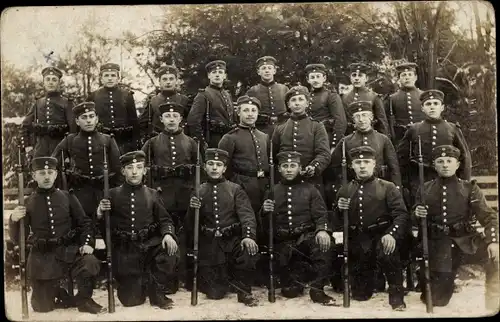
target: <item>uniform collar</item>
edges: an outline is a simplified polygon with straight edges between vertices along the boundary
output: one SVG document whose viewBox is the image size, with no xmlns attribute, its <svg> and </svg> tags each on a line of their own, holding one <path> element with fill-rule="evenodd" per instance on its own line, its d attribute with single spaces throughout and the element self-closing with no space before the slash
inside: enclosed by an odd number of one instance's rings
<svg viewBox="0 0 500 322">
<path fill-rule="evenodd" d="M 209 87 L 216 90 L 221 91 L 222 90 L 222 86 L 220 87 L 216 86 L 212 84 L 209 84 Z"/>
<path fill-rule="evenodd" d="M 166 130 L 162 130 L 162 133 L 168 136 L 173 136 L 171 135 L 175 136 L 181 134 L 183 131 L 183 129 L 179 127 L 179 129 L 178 130 L 174 132 L 170 132 Z"/>
<path fill-rule="evenodd" d="M 141 189 L 145 186 L 143 184 L 133 185 L 130 184 L 125 181 L 122 185 L 122 187 L 128 191 L 136 191 Z"/>
<path fill-rule="evenodd" d="M 354 180 L 360 184 L 365 184 L 371 182 L 375 180 L 375 176 L 372 175 L 372 176 L 366 179 L 358 179 L 357 176 Z"/>
<path fill-rule="evenodd" d="M 254 130 L 255 129 L 255 125 L 253 126 L 249 126 L 241 124 L 238 124 L 238 127 L 244 129 L 250 130 Z"/>
<path fill-rule="evenodd" d="M 434 119 L 427 117 L 425 117 L 425 122 L 432 124 L 438 124 L 443 122 L 444 120 L 442 118 Z"/>
<path fill-rule="evenodd" d="M 99 132 L 96 130 L 90 132 L 84 131 L 80 129 L 79 132 L 82 136 L 88 137 L 93 136 Z"/>
<path fill-rule="evenodd" d="M 177 93 L 176 90 L 163 90 L 160 92 L 163 96 L 168 97 L 170 97 L 176 94 Z"/>
<path fill-rule="evenodd" d="M 291 186 L 299 184 L 303 182 L 303 177 L 299 174 L 292 180 L 288 180 L 286 179 L 282 176 L 280 180 L 280 183 L 287 186 Z"/>
<path fill-rule="evenodd" d="M 367 87 L 365 86 L 364 86 L 357 88 L 358 87 L 353 87 L 353 92 L 362 92 L 367 91 Z"/>
<path fill-rule="evenodd" d="M 442 185 L 448 185 L 453 183 L 458 182 L 458 177 L 455 175 L 454 175 L 450 177 L 439 177 L 438 175 L 437 179 L 441 186 Z"/>
<path fill-rule="evenodd" d="M 47 92 L 46 94 L 46 97 L 57 97 L 61 95 L 61 92 L 59 91 L 55 91 L 51 92 Z"/>
<path fill-rule="evenodd" d="M 260 81 L 260 85 L 261 84 L 264 86 L 269 87 L 275 84 L 277 82 L 274 79 L 270 82 L 266 82 L 261 79 Z"/>
<path fill-rule="evenodd" d="M 36 190 L 36 192 L 40 194 L 51 194 L 56 191 L 56 190 L 55 186 L 50 187 L 52 188 L 46 189 L 41 188 L 37 187 Z"/>
<path fill-rule="evenodd" d="M 355 132 L 361 135 L 368 135 L 372 133 L 373 133 L 374 130 L 372 126 L 368 131 L 363 132 L 359 130 L 356 129 Z"/>
<path fill-rule="evenodd" d="M 109 91 L 114 92 L 117 90 L 118 90 L 118 85 L 114 85 L 116 86 L 110 88 L 108 87 L 103 86 L 103 88 L 105 91 Z"/>
<path fill-rule="evenodd" d="M 323 85 L 322 87 L 318 88 L 311 87 L 311 92 L 316 93 L 318 93 L 324 90 L 325 89 Z"/>
<path fill-rule="evenodd" d="M 418 88 L 415 86 L 411 86 L 413 87 L 401 87 L 400 89 L 404 92 L 409 92 L 414 91 Z"/>
<path fill-rule="evenodd" d="M 291 115 L 290 113 L 290 119 L 294 120 L 295 121 L 302 120 L 308 117 L 307 113 L 305 113 L 300 115 L 296 115 L 292 113 Z"/>
<path fill-rule="evenodd" d="M 226 179 L 223 175 L 221 178 L 217 179 L 213 179 L 209 177 L 207 180 L 207 182 L 211 183 L 212 185 L 216 185 L 218 184 L 226 181 Z"/>
</svg>

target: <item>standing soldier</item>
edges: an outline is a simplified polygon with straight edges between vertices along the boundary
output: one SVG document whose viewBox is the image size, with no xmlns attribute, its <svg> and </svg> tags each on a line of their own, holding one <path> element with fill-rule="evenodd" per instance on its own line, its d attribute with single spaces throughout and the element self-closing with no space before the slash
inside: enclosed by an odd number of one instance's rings
<svg viewBox="0 0 500 322">
<path fill-rule="evenodd" d="M 257 72 L 261 79 L 260 83 L 251 87 L 246 94 L 251 97 L 256 97 L 261 102 L 261 106 L 256 124 L 257 129 L 271 136 L 276 125 L 284 122 L 288 116 L 285 99 L 285 95 L 288 90 L 286 85 L 276 82 L 274 78 L 277 68 L 275 58 L 270 56 L 259 57 L 256 62 L 257 66 Z"/>
<path fill-rule="evenodd" d="M 34 145 L 33 157 L 44 156 L 50 156 L 53 151 L 59 142 L 63 139 L 66 132 L 76 132 L 76 126 L 72 113 L 73 101 L 61 95 L 60 88 L 62 73 L 60 70 L 54 67 L 47 67 L 42 70 L 43 80 L 43 85 L 46 93 L 44 97 L 37 99 L 37 100 L 24 119 L 22 125 L 23 136 L 26 143 L 30 142 L 29 135 L 34 134 L 34 142 L 33 146 L 26 145 L 26 152 L 28 153 L 32 150 Z"/>
<path fill-rule="evenodd" d="M 394 310 L 401 311 L 405 309 L 402 266 L 399 253 L 402 241 L 407 234 L 410 226 L 410 218 L 400 192 L 393 183 L 375 177 L 374 172 L 376 165 L 376 153 L 370 146 L 360 146 L 349 151 L 351 166 L 356 174 L 356 178 L 340 188 L 337 197 L 337 207 L 334 212 L 335 231 L 342 231 L 343 210 L 348 210 L 349 234 L 349 262 L 353 264 L 349 268 L 353 300 L 365 301 L 371 298 L 373 294 L 375 278 L 374 274 L 377 262 L 380 266 L 388 281 L 389 303 Z"/>
<path fill-rule="evenodd" d="M 100 66 L 100 78 L 103 86 L 90 94 L 86 101 L 90 101 L 95 103 L 96 112 L 99 118 L 100 124 L 100 131 L 106 134 L 114 134 L 119 148 L 122 154 L 136 149 L 140 133 L 136 107 L 133 95 L 133 92 L 119 86 L 119 75 L 120 69 L 119 65 L 112 63 L 108 63 Z"/>
<path fill-rule="evenodd" d="M 482 192 L 475 182 L 460 179 L 455 175 L 460 163 L 460 150 L 450 145 L 442 145 L 434 148 L 432 152 L 432 158 L 438 176 L 431 181 L 425 182 L 423 189 L 424 201 L 420 199 L 421 193 L 417 193 L 416 204 L 414 211 L 416 218 L 427 217 L 428 231 L 430 275 L 432 302 L 434 306 L 446 306 L 453 295 L 455 277 L 464 254 L 477 254 L 488 259 L 485 263 L 486 281 L 486 289 L 485 296 L 487 310 L 498 310 L 499 288 L 499 280 L 498 263 L 499 257 L 498 234 L 498 213 L 489 207 Z M 474 216 L 485 229 L 482 237 L 472 225 L 475 223 Z M 421 295 L 421 301 L 426 302 L 425 285 Z"/>
<path fill-rule="evenodd" d="M 352 116 L 347 109 L 352 102 L 359 101 L 368 101 L 372 103 L 372 106 L 375 120 L 374 127 L 377 131 L 390 137 L 388 122 L 384 108 L 384 105 L 377 93 L 366 87 L 366 85 L 368 78 L 367 74 L 369 69 L 367 65 L 360 63 L 354 63 L 349 65 L 350 73 L 350 80 L 353 86 L 353 89 L 342 97 L 348 120 L 348 126 L 346 134 L 351 134 L 354 130 L 352 120 Z"/>
<path fill-rule="evenodd" d="M 173 301 L 164 295 L 168 279 L 172 278 L 176 262 L 177 245 L 175 231 L 172 219 L 164 207 L 162 200 L 157 191 L 142 184 L 143 177 L 146 171 L 145 164 L 145 153 L 141 151 L 133 151 L 120 156 L 121 172 L 126 181 L 120 186 L 109 190 L 109 199 L 102 199 L 97 210 L 97 215 L 100 220 L 103 216 L 103 211 L 110 211 L 113 252 L 113 268 L 116 268 L 115 276 L 118 283 L 117 294 L 120 301 L 124 306 L 129 307 L 144 304 L 146 297 L 146 292 L 152 306 L 157 306 L 163 309 L 170 309 L 173 305 Z"/>
<path fill-rule="evenodd" d="M 159 110 L 160 105 L 167 103 L 174 102 L 182 106 L 181 116 L 184 120 L 188 114 L 188 97 L 177 92 L 177 85 L 179 74 L 179 72 L 177 68 L 173 66 L 163 66 L 158 69 L 157 76 L 159 78 L 160 92 L 154 95 L 148 96 L 144 105 L 144 109 L 139 118 L 139 122 L 141 130 L 141 137 L 151 138 L 164 130 L 164 125 L 162 122 L 162 116 Z"/>
<path fill-rule="evenodd" d="M 341 98 L 336 91 L 331 91 L 325 88 L 324 84 L 327 78 L 326 69 L 325 65 L 321 64 L 308 64 L 305 69 L 307 81 L 311 86 L 311 99 L 309 103 L 309 107 L 307 112 L 310 117 L 314 120 L 324 124 L 328 134 L 330 146 L 335 147 L 338 141 L 343 137 L 347 127 L 347 122 L 345 112 Z"/>
<path fill-rule="evenodd" d="M 323 124 L 310 119 L 306 112 L 310 99 L 308 89 L 302 86 L 294 86 L 286 94 L 285 98 L 291 113 L 290 118 L 283 124 L 277 126 L 272 137 L 273 150 L 274 158 L 279 152 L 288 151 L 295 151 L 301 153 L 301 165 L 305 167 L 303 175 L 307 180 L 315 185 L 323 195 L 323 180 L 322 173 L 328 166 L 331 159 L 327 133 Z"/>
<path fill-rule="evenodd" d="M 158 113 L 164 126 L 163 131 L 158 135 L 148 140 L 141 150 L 146 154 L 148 163 L 151 167 L 153 183 L 148 183 L 153 187 L 161 188 L 162 192 L 159 197 L 161 197 L 165 208 L 170 214 L 174 223 L 175 228 L 179 235 L 181 259 L 180 262 L 181 277 L 184 281 L 184 267 L 186 251 L 183 229 L 186 212 L 189 206 L 189 199 L 193 188 L 195 168 L 197 157 L 197 144 L 194 139 L 187 136 L 180 127 L 184 110 L 185 107 L 171 100 L 170 102 L 161 104 L 158 108 Z M 169 293 L 176 293 L 179 287 L 178 276 L 169 281 Z"/>
<path fill-rule="evenodd" d="M 205 153 L 205 170 L 208 176 L 208 181 L 200 186 L 199 197 L 191 196 L 187 227 L 191 231 L 194 227 L 194 208 L 199 208 L 199 227 L 200 231 L 199 240 L 199 271 L 200 291 L 206 294 L 209 299 L 222 299 L 228 291 L 230 283 L 236 290 L 238 301 L 248 306 L 258 306 L 258 300 L 251 295 L 250 276 L 258 259 L 258 247 L 255 241 L 256 237 L 256 220 L 248 197 L 243 189 L 238 184 L 225 180 L 224 175 L 228 160 L 228 152 L 218 149 L 207 149 Z"/>
<path fill-rule="evenodd" d="M 417 76 L 416 72 L 417 64 L 413 63 L 404 63 L 397 66 L 396 67 L 400 84 L 400 88 L 397 92 L 390 95 L 385 105 L 385 111 L 388 118 L 393 117 L 394 119 L 393 129 L 395 136 L 393 139 L 394 144 L 397 144 L 402 138 L 408 126 L 412 124 L 417 123 L 424 120 L 425 116 L 420 107 L 421 105 L 420 96 L 424 92 L 416 87 Z"/>
<path fill-rule="evenodd" d="M 188 114 L 187 123 L 190 136 L 201 140 L 205 146 L 216 148 L 222 136 L 230 130 L 235 120 L 232 99 L 230 93 L 222 88 L 224 80 L 227 78 L 226 67 L 226 62 L 219 60 L 207 63 L 206 68 L 210 84 L 198 93 L 194 99 L 192 107 Z"/>
<path fill-rule="evenodd" d="M 103 312 L 104 308 L 92 300 L 94 281 L 100 270 L 100 261 L 92 254 L 95 242 L 93 229 L 90 218 L 87 217 L 78 199 L 70 192 L 57 189 L 53 186 L 57 176 L 57 159 L 50 157 L 37 157 L 31 162 L 32 176 L 38 185 L 34 192 L 28 199 L 25 206 L 18 206 L 13 212 L 9 221 L 9 231 L 11 240 L 19 242 L 19 220 L 25 217 L 26 232 L 32 231 L 33 235 L 30 242 L 32 246 L 29 254 L 27 269 L 33 290 L 31 300 L 31 304 L 35 312 L 48 312 L 58 308 L 70 307 L 76 304 L 79 311 L 95 314 Z M 63 288 L 59 288 L 59 280 L 65 277 L 69 269 L 71 278 L 76 277 L 78 282 L 78 293 L 73 301 Z"/>
</svg>

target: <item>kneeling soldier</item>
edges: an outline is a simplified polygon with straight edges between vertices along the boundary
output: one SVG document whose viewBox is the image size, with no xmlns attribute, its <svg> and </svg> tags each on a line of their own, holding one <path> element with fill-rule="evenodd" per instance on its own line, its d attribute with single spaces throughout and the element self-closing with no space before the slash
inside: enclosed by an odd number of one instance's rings
<svg viewBox="0 0 500 322">
<path fill-rule="evenodd" d="M 200 209 L 199 216 L 200 229 L 199 240 L 199 268 L 200 291 L 206 294 L 209 299 L 222 299 L 228 291 L 229 284 L 235 288 L 238 294 L 238 301 L 248 306 L 255 306 L 259 303 L 251 294 L 250 278 L 258 258 L 258 247 L 255 241 L 256 237 L 256 218 L 249 199 L 242 187 L 225 179 L 223 175 L 227 167 L 228 157 L 227 151 L 209 148 L 205 153 L 205 170 L 208 176 L 208 181 L 200 186 L 199 199 L 195 196 L 191 197 L 190 206 L 187 216 L 186 229 L 190 230 L 194 228 L 194 208 Z M 193 236 L 191 231 L 188 236 Z"/>
<path fill-rule="evenodd" d="M 145 154 L 141 151 L 133 151 L 120 156 L 122 166 L 121 171 L 125 178 L 125 183 L 118 187 L 109 190 L 110 199 L 102 199 L 96 212 L 99 219 L 103 217 L 103 211 L 110 211 L 112 240 L 113 246 L 113 268 L 116 268 L 115 274 L 118 285 L 117 292 L 118 298 L 124 306 L 136 306 L 144 303 L 147 293 L 151 306 L 157 306 L 163 309 L 170 309 L 173 305 L 173 301 L 164 295 L 166 282 L 173 277 L 176 261 L 177 243 L 172 219 L 163 206 L 163 202 L 156 190 L 149 188 L 142 184 L 142 180 L 145 173 Z"/>
<path fill-rule="evenodd" d="M 328 280 L 328 275 L 330 271 L 331 254 L 330 247 L 332 230 L 328 223 L 326 206 L 319 192 L 312 183 L 305 182 L 300 175 L 301 163 L 301 153 L 288 151 L 277 154 L 279 165 L 279 171 L 282 177 L 281 182 L 274 187 L 275 200 L 265 199 L 263 206 L 263 214 L 268 216 L 275 211 L 275 227 L 276 231 L 274 235 L 276 251 L 279 255 L 279 265 L 281 288 L 282 295 L 288 298 L 295 298 L 303 292 L 304 284 L 309 274 L 302 269 L 304 262 L 311 265 L 316 276 L 311 284 L 310 297 L 313 302 L 329 305 L 334 303 L 334 299 L 326 294 L 323 289 Z"/>
<path fill-rule="evenodd" d="M 429 258 L 432 298 L 433 306 L 447 306 L 453 294 L 455 277 L 464 254 L 471 254 L 480 253 L 484 257 L 488 257 L 485 267 L 486 273 L 486 305 L 489 310 L 498 310 L 499 287 L 498 256 L 498 214 L 487 205 L 485 197 L 474 181 L 462 180 L 455 175 L 460 165 L 460 150 L 450 145 L 442 145 L 433 149 L 434 167 L 439 177 L 425 183 L 423 189 L 425 200 L 424 206 L 420 197 L 420 189 L 417 195 L 416 206 L 414 212 L 416 217 L 427 217 L 428 228 Z M 484 228 L 484 236 L 480 235 L 472 225 L 474 220 L 474 215 Z M 424 288 L 421 297 L 421 301 L 426 301 Z"/>
<path fill-rule="evenodd" d="M 336 231 L 342 230 L 343 217 L 342 210 L 348 210 L 349 218 L 349 249 L 350 275 L 352 283 L 352 295 L 354 300 L 363 301 L 370 299 L 373 294 L 374 271 L 378 262 L 387 279 L 389 286 L 389 303 L 395 311 L 405 310 L 402 268 L 399 252 L 403 238 L 407 235 L 410 224 L 410 219 L 402 195 L 394 183 L 377 178 L 374 175 L 376 153 L 371 147 L 362 146 L 349 150 L 351 165 L 355 172 L 356 178 L 339 189 L 337 206 L 334 210 L 334 216 Z"/>
<path fill-rule="evenodd" d="M 32 246 L 28 259 L 28 273 L 33 289 L 31 302 L 34 312 L 48 312 L 57 308 L 73 306 L 72 300 L 64 289 L 59 288 L 59 280 L 65 277 L 69 268 L 71 278 L 77 277 L 78 293 L 75 297 L 74 302 L 80 312 L 86 312 L 96 314 L 104 311 L 103 307 L 93 301 L 92 298 L 94 280 L 100 270 L 100 261 L 92 254 L 95 241 L 91 220 L 86 215 L 77 198 L 70 192 L 57 189 L 53 186 L 57 176 L 57 159 L 50 157 L 39 157 L 32 160 L 32 176 L 38 185 L 35 192 L 30 196 L 26 203 L 26 207 L 18 206 L 14 211 L 9 222 L 11 240 L 19 241 L 19 220 L 25 218 L 26 231 L 32 230 L 33 234 L 32 238 L 29 242 Z M 56 297 L 60 302 L 56 303 Z"/>
</svg>

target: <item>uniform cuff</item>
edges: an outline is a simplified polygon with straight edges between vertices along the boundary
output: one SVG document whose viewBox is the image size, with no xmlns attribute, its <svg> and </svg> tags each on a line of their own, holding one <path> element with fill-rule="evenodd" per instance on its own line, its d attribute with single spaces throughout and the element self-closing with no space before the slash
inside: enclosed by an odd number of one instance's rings
<svg viewBox="0 0 500 322">
<path fill-rule="evenodd" d="M 315 232 L 316 235 L 319 231 L 324 231 L 329 233 L 333 232 L 332 227 L 326 223 L 322 224 L 318 224 L 316 227 Z"/>
<path fill-rule="evenodd" d="M 397 225 L 392 225 L 386 232 L 386 234 L 388 234 L 395 238 L 396 239 L 398 239 L 401 234 L 402 230 L 402 229 L 399 225 L 395 224 Z"/>
<path fill-rule="evenodd" d="M 248 226 L 244 226 L 246 227 L 242 227 L 242 238 L 251 238 L 252 240 L 256 240 L 256 234 L 255 230 Z"/>
<path fill-rule="evenodd" d="M 496 228 L 494 227 L 488 227 L 490 228 L 485 228 L 484 233 L 485 237 L 485 241 L 487 244 L 494 243 L 498 243 L 498 232 Z"/>
</svg>

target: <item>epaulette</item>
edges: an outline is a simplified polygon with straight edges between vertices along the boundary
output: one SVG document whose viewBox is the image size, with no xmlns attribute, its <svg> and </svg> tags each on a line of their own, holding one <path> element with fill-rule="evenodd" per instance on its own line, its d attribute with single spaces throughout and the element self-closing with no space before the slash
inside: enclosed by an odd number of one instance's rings
<svg viewBox="0 0 500 322">
<path fill-rule="evenodd" d="M 230 134 L 235 132 L 239 130 L 241 128 L 238 127 L 236 127 L 227 132 L 227 134 Z"/>
<path fill-rule="evenodd" d="M 163 191 L 161 187 L 157 187 L 156 190 L 159 194 L 162 194 Z"/>
<path fill-rule="evenodd" d="M 198 92 L 204 92 L 205 90 L 205 88 L 202 88 L 198 89 Z"/>
<path fill-rule="evenodd" d="M 461 124 L 460 126 L 459 122 L 455 122 L 455 126 L 460 129 L 461 129 Z"/>
<path fill-rule="evenodd" d="M 71 188 L 67 191 L 71 194 L 74 194 L 74 190 L 75 189 Z"/>
</svg>

